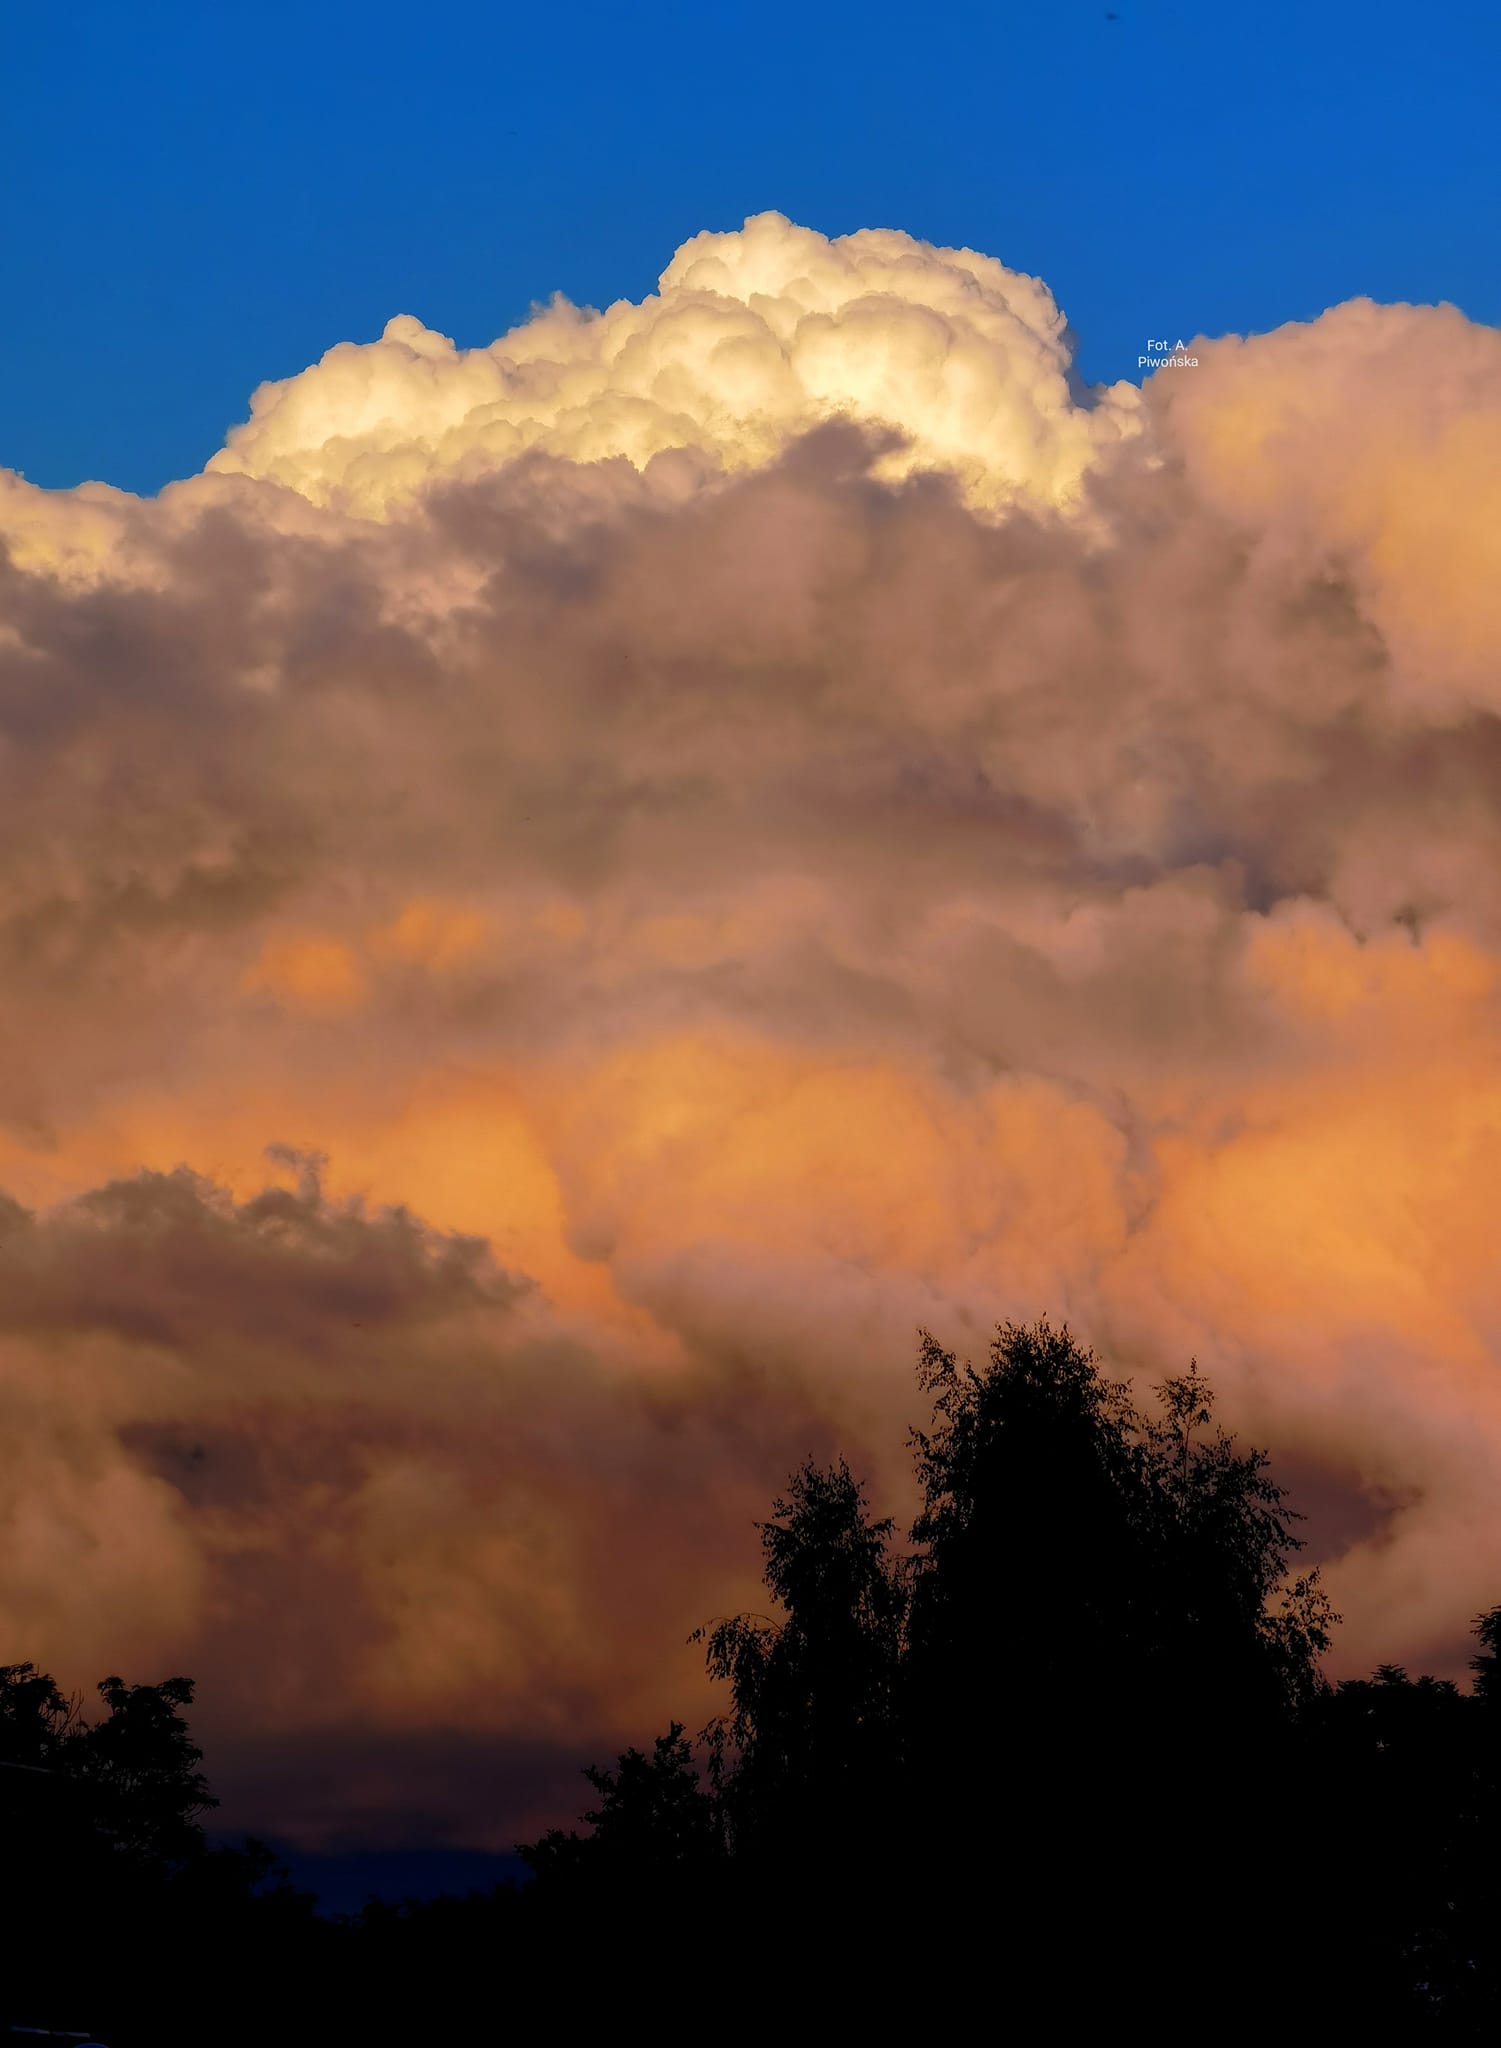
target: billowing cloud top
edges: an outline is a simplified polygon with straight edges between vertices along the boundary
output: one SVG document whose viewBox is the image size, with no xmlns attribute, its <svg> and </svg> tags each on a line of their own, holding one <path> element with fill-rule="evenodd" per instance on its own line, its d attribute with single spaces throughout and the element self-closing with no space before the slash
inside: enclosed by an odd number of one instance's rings
<svg viewBox="0 0 1501 2048">
<path fill-rule="evenodd" d="M 1136 390 L 1121 384 L 1086 411 L 1071 401 L 1063 321 L 1045 285 L 969 250 L 936 249 L 893 230 L 868 230 L 831 240 L 768 212 L 731 234 L 700 234 L 676 253 L 654 297 L 594 313 L 559 300 L 487 348 L 461 350 L 407 314 L 391 320 L 378 343 L 337 345 L 313 369 L 256 391 L 250 421 L 234 432 L 210 470 L 270 478 L 317 502 L 377 516 L 436 476 L 479 477 L 532 448 L 582 463 L 620 456 L 639 466 L 671 451 L 696 451 L 731 469 L 765 462 L 806 429 L 834 416 L 901 425 L 905 442 L 883 466 L 890 475 L 933 464 L 955 471 L 975 504 L 1070 503 L 1093 453 L 1136 426 Z"/>
<path fill-rule="evenodd" d="M 556 1817 L 514 1785 L 696 1707 L 690 1625 L 752 1594 L 750 1520 L 798 1456 L 843 1448 L 900 1508 L 914 1325 L 977 1348 L 995 1316 L 1066 1315 L 1128 1371 L 1198 1358 L 1219 1376 L 1231 1421 L 1274 1444 L 1314 1506 L 1351 1665 L 1454 1654 L 1470 1613 L 1501 1595 L 1501 1330 L 1488 1223 L 1500 1179 L 1501 337 L 1449 309 L 1350 305 L 1266 336 L 1203 342 L 1139 393 L 1075 390 L 1057 309 L 1035 280 L 882 230 L 831 242 L 770 214 L 680 250 L 654 299 L 589 315 L 557 304 L 490 349 L 460 354 L 410 320 L 270 388 L 205 472 L 145 503 L 107 488 L 0 491 L 0 965 L 0 1414 L 0 1634 L 75 1679 L 169 1664 L 202 1673 L 207 1736 L 259 1792 L 259 1822 L 325 1834 L 421 1780 L 424 1827 L 465 1825 L 433 1756 L 501 1744 L 494 1837 Z"/>
</svg>

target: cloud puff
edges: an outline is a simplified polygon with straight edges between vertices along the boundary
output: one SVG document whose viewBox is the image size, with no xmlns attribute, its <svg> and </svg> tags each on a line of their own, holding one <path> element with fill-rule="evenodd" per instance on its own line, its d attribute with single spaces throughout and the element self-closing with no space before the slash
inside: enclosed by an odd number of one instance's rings
<svg viewBox="0 0 1501 2048">
<path fill-rule="evenodd" d="M 209 469 L 272 479 L 315 501 L 377 516 L 439 476 L 479 477 L 533 448 L 583 463 L 621 456 L 640 467 L 669 451 L 696 450 L 733 469 L 770 460 L 797 434 L 832 416 L 900 424 L 907 442 L 886 473 L 937 464 L 956 472 L 976 504 L 1070 503 L 1094 454 L 1135 429 L 1136 390 L 1120 384 L 1085 408 L 1072 397 L 1064 322 L 1044 284 L 972 251 L 935 248 L 894 230 L 867 230 L 831 240 L 768 212 L 731 234 L 700 234 L 678 251 L 651 298 L 594 312 L 559 300 L 486 348 L 461 350 L 408 314 L 391 319 L 378 343 L 336 345 L 313 369 L 256 391 L 250 421 L 233 432 Z"/>
<path fill-rule="evenodd" d="M 0 1612 L 14 1651 L 66 1665 L 199 1668 L 215 1737 L 267 1800 L 264 1744 L 354 1756 L 388 1794 L 398 1745 L 507 1743 L 513 1757 L 638 1737 L 697 1696 L 686 1629 L 752 1593 L 750 1520 L 797 1456 L 842 1447 L 901 1512 L 914 1325 L 977 1350 L 996 1316 L 1067 1315 L 1123 1368 L 1152 1377 L 1195 1353 L 1217 1373 L 1231 1421 L 1274 1445 L 1314 1501 L 1351 1669 L 1388 1655 L 1449 1661 L 1501 1570 L 1501 1342 L 1486 1221 L 1501 1178 L 1498 622 L 1486 592 L 1499 341 L 1451 310 L 1352 305 L 1268 336 L 1194 343 L 1199 368 L 1159 371 L 1141 396 L 1071 394 L 1061 324 L 1044 288 L 977 257 L 875 232 L 832 242 L 769 216 L 687 245 L 644 306 L 545 312 L 491 350 L 459 355 L 412 323 L 267 391 L 221 458 L 155 500 L 7 487 L 0 688 L 0 1187 L 0 1378 L 12 1430 Z"/>
<path fill-rule="evenodd" d="M 1360 299 L 1264 336 L 1208 344 L 1200 363 L 1214 374 L 1164 385 L 1173 439 L 1199 492 L 1261 535 L 1260 545 L 1348 567 L 1393 659 L 1389 686 L 1401 708 L 1432 718 L 1501 708 L 1501 616 L 1494 594 L 1501 567 L 1501 332 L 1469 322 L 1455 307 L 1382 306 Z"/>
</svg>

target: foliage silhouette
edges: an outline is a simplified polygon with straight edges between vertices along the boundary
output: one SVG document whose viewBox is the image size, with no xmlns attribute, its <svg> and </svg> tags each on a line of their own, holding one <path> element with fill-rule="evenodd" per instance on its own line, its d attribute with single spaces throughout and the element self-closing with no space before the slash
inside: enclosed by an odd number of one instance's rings
<svg viewBox="0 0 1501 2048">
<path fill-rule="evenodd" d="M 110 2041 L 154 2040 L 162 2029 L 179 2025 L 232 1965 L 235 1950 L 273 1926 L 312 1925 L 312 1903 L 281 1884 L 268 1851 L 251 1841 L 238 1849 L 209 1849 L 200 1822 L 214 1805 L 183 1715 L 194 1699 L 191 1680 L 129 1686 L 113 1675 L 96 1688 L 106 1711 L 95 1719 L 30 1663 L 0 1667 L 0 1920 L 7 1936 L 0 1982 L 0 2024 L 97 2027 Z M 180 2018 L 158 2018 L 172 2007 Z"/>
<path fill-rule="evenodd" d="M 888 1554 L 894 1523 L 871 1517 L 862 1488 L 843 1461 L 825 1472 L 809 1462 L 797 1471 L 761 1529 L 765 1584 L 786 1619 L 744 1615 L 719 1621 L 690 1638 L 705 1643 L 709 1673 L 730 1686 L 733 1705 L 705 1730 L 711 1780 L 729 1847 L 737 1856 L 796 1855 L 811 1875 L 836 1855 L 858 1854 L 868 1818 L 880 1829 L 880 1795 L 898 1764 L 900 1736 L 897 1693 L 907 1605 L 906 1587 Z"/>
<path fill-rule="evenodd" d="M 201 1825 L 212 1803 L 186 1724 L 192 1684 L 102 1682 L 96 1719 L 29 1664 L 0 1668 L 0 1798 L 4 1803 L 5 2000 L 23 2021 L 94 2025 L 113 2048 L 228 2042 L 497 2040 L 520 2025 L 576 2024 L 586 2008 L 733 2035 L 766 2030 L 770 1985 L 792 1984 L 802 2024 L 930 2027 L 955 2008 L 1030 2030 L 1142 2021 L 1158 2036 L 1361 2030 L 1377 2039 L 1489 2040 L 1501 2016 L 1501 1606 L 1476 1618 L 1471 1690 L 1392 1667 L 1330 1686 L 1319 1669 L 1336 1621 L 1316 1573 L 1297 1570 L 1295 1520 L 1261 1450 L 1242 1448 L 1216 1424 L 1211 1386 L 1196 1367 L 1161 1382 L 1147 1411 L 1062 1327 L 1001 1327 L 982 1366 L 964 1364 L 922 1332 L 918 1374 L 933 1414 L 911 1440 L 921 1504 L 905 1545 L 845 1462 L 799 1467 L 759 1528 L 769 1612 L 720 1617 L 694 1633 L 728 1704 L 693 1743 L 682 1725 L 585 1773 L 593 1795 L 580 1830 L 553 1828 L 522 1848 L 530 1881 L 466 1898 L 379 1906 L 335 1923 L 287 1884 L 264 1848 L 209 1849 Z"/>
<path fill-rule="evenodd" d="M 591 1765 L 584 1774 L 599 1796 L 599 1805 L 581 1816 L 592 1831 L 587 1837 L 555 1828 L 520 1851 L 533 1873 L 551 1886 L 581 1894 L 601 1892 L 615 1899 L 623 1891 L 699 1882 L 721 1858 L 721 1833 L 715 1803 L 702 1789 L 682 1724 L 674 1722 L 648 1755 L 633 1746 L 620 1755 L 616 1772 Z"/>
</svg>

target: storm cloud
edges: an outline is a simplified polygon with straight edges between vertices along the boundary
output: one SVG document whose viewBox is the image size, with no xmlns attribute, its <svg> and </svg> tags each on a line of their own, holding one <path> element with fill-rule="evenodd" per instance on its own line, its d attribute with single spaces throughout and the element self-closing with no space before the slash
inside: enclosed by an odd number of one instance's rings
<svg viewBox="0 0 1501 2048">
<path fill-rule="evenodd" d="M 1347 1508 L 1325 1519 L 1342 1666 L 1448 1657 L 1501 1576 L 1501 1387 L 1490 1212 L 1500 1184 L 1501 336 L 1451 309 L 1352 303 L 1263 337 L 1204 339 L 1142 389 L 1083 390 L 1047 288 L 992 261 L 879 231 L 832 241 L 767 215 L 687 244 L 642 306 L 550 307 L 487 350 L 461 351 L 408 317 L 271 387 L 203 473 L 150 499 L 5 483 L 0 804 L 0 1395 L 11 1453 L 0 1481 L 0 1618 L 12 1649 L 78 1677 L 170 1665 L 202 1673 L 205 1716 L 227 1743 L 568 1745 L 640 1737 L 698 1698 L 687 1629 L 751 1594 L 752 1518 L 802 1452 L 841 1449 L 899 1506 L 915 1325 L 976 1350 L 997 1316 L 1063 1315 L 1121 1369 L 1151 1378 L 1198 1355 L 1228 1416 Z"/>
</svg>

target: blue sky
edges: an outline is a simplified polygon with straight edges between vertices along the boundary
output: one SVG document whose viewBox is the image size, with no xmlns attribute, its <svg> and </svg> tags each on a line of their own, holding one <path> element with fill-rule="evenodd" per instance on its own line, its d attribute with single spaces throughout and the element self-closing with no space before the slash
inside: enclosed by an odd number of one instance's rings
<svg viewBox="0 0 1501 2048">
<path fill-rule="evenodd" d="M 570 7 L 180 4 L 116 5 L 12 9 L 3 36 L 5 376 L 0 382 L 0 461 L 49 486 L 95 477 L 143 491 L 202 466 L 261 379 L 295 372 L 339 339 L 372 339 L 393 312 L 409 311 L 468 345 L 489 340 L 556 288 L 590 304 L 643 295 L 684 237 L 772 206 L 827 233 L 888 224 L 937 242 L 968 243 L 1047 278 L 1075 326 L 1089 379 L 1133 375 L 1144 336 L 1268 328 L 1352 295 L 1455 301 L 1475 318 L 1501 320 L 1501 152 L 1493 136 L 1501 79 L 1501 8 L 1490 5 L 1191 4 L 1178 0 L 933 7 L 777 1 Z"/>
</svg>

